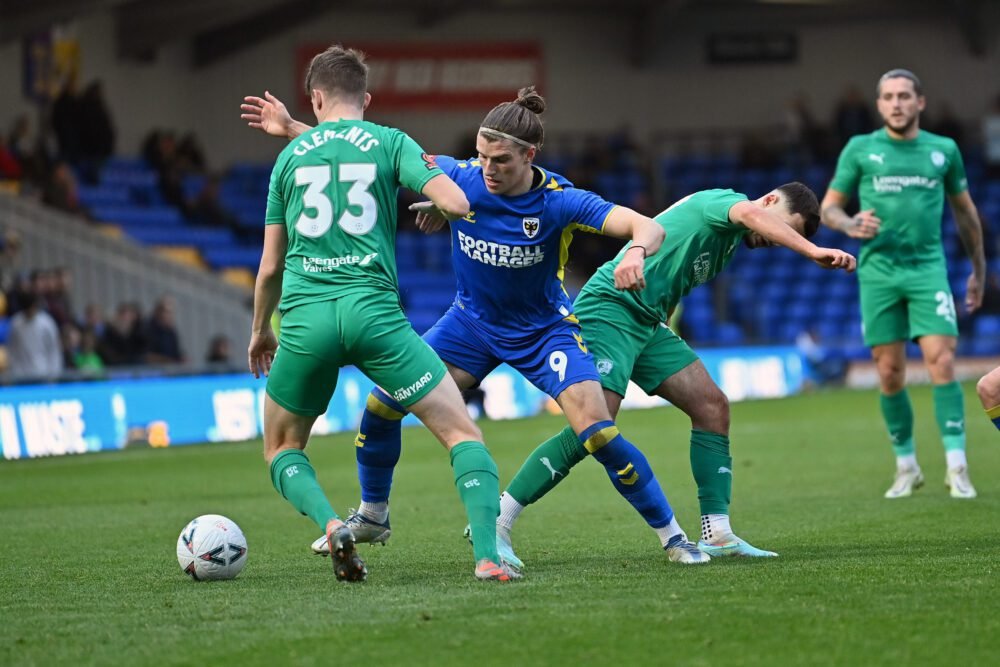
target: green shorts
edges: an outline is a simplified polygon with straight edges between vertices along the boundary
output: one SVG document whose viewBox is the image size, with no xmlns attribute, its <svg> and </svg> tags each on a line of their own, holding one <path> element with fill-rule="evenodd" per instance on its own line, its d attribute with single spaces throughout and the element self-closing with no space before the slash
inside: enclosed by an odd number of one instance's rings
<svg viewBox="0 0 1000 667">
<path fill-rule="evenodd" d="M 273 400 L 288 411 L 302 416 L 317 416 L 325 413 L 337 384 L 340 367 L 352 364 L 406 407 L 422 398 L 441 382 L 447 372 L 444 363 L 412 328 L 402 312 L 397 295 L 390 292 L 367 291 L 350 294 L 335 300 L 299 305 L 285 312 L 282 318 L 278 351 L 267 381 L 266 391 Z"/>
<path fill-rule="evenodd" d="M 926 335 L 958 336 L 954 301 L 947 278 L 946 268 L 935 266 L 925 269 L 898 269 L 891 272 L 870 271 L 859 274 L 861 309 L 865 343 L 868 347 L 919 338 Z"/>
<path fill-rule="evenodd" d="M 687 343 L 664 324 L 649 324 L 638 321 L 635 315 L 625 304 L 612 299 L 584 294 L 575 301 L 574 310 L 581 323 L 582 334 L 593 357 L 604 388 L 624 396 L 630 379 L 650 395 L 668 378 L 699 359 Z"/>
</svg>

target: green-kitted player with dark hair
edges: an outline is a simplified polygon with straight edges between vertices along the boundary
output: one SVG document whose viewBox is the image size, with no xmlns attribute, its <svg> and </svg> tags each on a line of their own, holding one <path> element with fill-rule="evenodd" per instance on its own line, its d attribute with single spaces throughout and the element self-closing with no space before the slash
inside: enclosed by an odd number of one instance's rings
<svg viewBox="0 0 1000 667">
<path fill-rule="evenodd" d="M 917 340 L 932 382 L 935 413 L 947 460 L 946 484 L 954 498 L 973 498 L 977 495 L 967 472 L 964 397 L 953 371 L 958 331 L 955 304 L 949 284 L 941 234 L 943 203 L 947 194 L 963 245 L 972 262 L 973 270 L 967 281 L 965 308 L 971 313 L 982 303 L 985 269 L 981 223 L 967 185 L 961 154 L 954 140 L 921 130 L 918 121 L 926 102 L 919 79 L 907 69 L 894 69 L 881 76 L 877 88 L 877 106 L 885 126 L 869 134 L 853 136 L 841 153 L 833 179 L 821 205 L 823 223 L 863 241 L 857 267 L 865 344 L 870 347 L 880 380 L 881 409 L 896 457 L 896 477 L 885 498 L 906 498 L 925 481 L 917 461 L 913 431 L 913 409 L 905 386 L 906 340 Z M 861 211 L 851 218 L 843 208 L 857 190 Z"/>
<path fill-rule="evenodd" d="M 630 379 L 649 394 L 667 399 L 691 417 L 690 455 L 701 507 L 702 527 L 699 548 L 712 555 L 776 556 L 773 552 L 759 550 L 734 535 L 729 519 L 733 466 L 730 454 L 728 401 L 691 348 L 665 324 L 682 297 L 723 270 L 741 243 L 751 248 L 781 245 L 800 253 L 825 268 L 854 271 L 855 258 L 841 250 L 818 247 L 806 239 L 816 232 L 819 222 L 818 202 L 812 191 L 800 183 L 788 183 L 755 200 L 731 190 L 707 190 L 687 196 L 654 218 L 667 234 L 659 252 L 645 261 L 646 288 L 637 292 L 620 291 L 614 287 L 614 269 L 630 246 L 626 246 L 616 258 L 602 266 L 585 285 L 574 304 L 584 337 L 594 357 L 612 417 L 616 416 Z M 496 533 L 500 556 L 509 562 L 520 563 L 511 550 L 510 531 L 521 510 L 550 491 L 588 454 L 569 427 L 537 448 L 527 459 L 503 495 Z M 618 473 L 628 480 L 628 470 Z"/>
<path fill-rule="evenodd" d="M 280 154 L 273 169 L 267 205 L 264 247 L 255 290 L 252 338 L 248 350 L 250 371 L 268 376 L 264 412 L 264 447 L 273 485 L 292 506 L 324 529 L 338 580 L 362 581 L 368 573 L 356 550 L 353 532 L 331 507 L 304 452 L 314 421 L 327 410 L 341 366 L 353 364 L 419 418 L 450 452 L 456 485 L 474 532 L 492 538 L 498 509 L 498 471 L 444 363 L 408 324 L 400 304 L 395 263 L 396 201 L 399 185 L 426 195 L 447 219 L 458 219 L 470 212 L 465 194 L 406 133 L 362 120 L 371 97 L 366 91 L 367 69 L 360 52 L 335 46 L 314 57 L 307 71 L 306 86 L 319 125 L 293 141 Z M 474 549 L 477 579 L 507 581 L 513 576 L 500 562 L 493 539 L 480 539 Z M 280 297 L 282 317 L 279 348 L 269 321 Z M 249 118 L 251 126 L 261 127 L 261 119 Z"/>
</svg>

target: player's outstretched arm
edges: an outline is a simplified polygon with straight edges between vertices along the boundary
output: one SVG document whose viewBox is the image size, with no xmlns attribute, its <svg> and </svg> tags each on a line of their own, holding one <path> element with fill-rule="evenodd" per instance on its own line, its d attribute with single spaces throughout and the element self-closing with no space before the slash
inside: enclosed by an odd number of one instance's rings
<svg viewBox="0 0 1000 667">
<path fill-rule="evenodd" d="M 604 225 L 604 234 L 617 238 L 631 239 L 632 245 L 625 253 L 614 272 L 615 288 L 622 290 L 638 291 L 645 289 L 644 266 L 645 258 L 657 252 L 665 237 L 664 229 L 652 219 L 626 207 L 616 206 L 608 215 Z"/>
<path fill-rule="evenodd" d="M 462 218 L 469 214 L 469 203 L 465 194 L 451 178 L 443 174 L 439 174 L 428 181 L 420 192 L 429 198 L 430 202 L 419 202 L 409 206 L 408 209 L 417 213 L 416 223 L 418 228 L 425 233 L 432 233 L 441 229 L 448 221 Z"/>
<path fill-rule="evenodd" d="M 846 194 L 829 188 L 821 204 L 821 220 L 823 224 L 831 228 L 844 233 L 853 238 L 866 239 L 872 238 L 879 232 L 881 221 L 875 214 L 875 210 L 871 209 L 859 212 L 854 216 L 848 216 L 844 210 L 849 198 Z"/>
<path fill-rule="evenodd" d="M 949 201 L 952 208 L 959 235 L 964 248 L 973 265 L 973 270 L 968 279 L 965 305 L 967 312 L 971 313 L 977 310 L 982 304 L 985 282 L 986 266 L 984 252 L 982 226 L 978 211 L 968 191 L 968 189 L 958 194 L 949 196 Z"/>
<path fill-rule="evenodd" d="M 264 246 L 255 285 L 252 330 L 248 351 L 248 359 L 249 369 L 255 378 L 268 375 L 277 349 L 277 341 L 271 326 L 271 318 L 280 298 L 287 243 L 287 230 L 283 224 L 265 225 Z"/>
<path fill-rule="evenodd" d="M 273 136 L 284 137 L 290 140 L 311 129 L 312 127 L 291 117 L 284 103 L 278 98 L 265 90 L 264 98 L 253 96 L 246 96 L 241 107 L 241 119 L 247 121 L 249 127 L 256 129 Z"/>
<path fill-rule="evenodd" d="M 838 249 L 819 247 L 792 229 L 773 213 L 749 201 L 736 203 L 730 210 L 729 216 L 732 222 L 745 226 L 771 242 L 790 249 L 808 258 L 824 268 L 835 269 L 842 269 L 852 273 L 856 267 L 856 259 L 848 253 Z"/>
</svg>

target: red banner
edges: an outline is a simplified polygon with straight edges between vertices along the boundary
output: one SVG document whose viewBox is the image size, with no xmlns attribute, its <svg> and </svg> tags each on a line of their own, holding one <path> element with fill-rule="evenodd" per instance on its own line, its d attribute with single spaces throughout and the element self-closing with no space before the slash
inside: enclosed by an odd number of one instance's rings
<svg viewBox="0 0 1000 667">
<path fill-rule="evenodd" d="M 487 109 L 501 102 L 514 99 L 518 89 L 529 84 L 544 89 L 544 75 L 541 50 L 538 44 L 509 42 L 493 44 L 350 44 L 366 53 L 369 67 L 369 91 L 373 95 L 372 110 L 423 109 Z M 297 56 L 297 78 L 303 82 L 306 69 L 313 56 L 327 47 L 310 45 L 300 47 Z M 303 92 L 300 98 L 301 110 L 311 110 L 309 99 Z"/>
</svg>

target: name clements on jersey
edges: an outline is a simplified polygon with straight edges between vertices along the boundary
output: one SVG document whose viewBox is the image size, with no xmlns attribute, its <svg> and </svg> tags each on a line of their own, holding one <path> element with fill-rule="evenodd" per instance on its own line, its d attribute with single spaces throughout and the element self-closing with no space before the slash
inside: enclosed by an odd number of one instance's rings
<svg viewBox="0 0 1000 667">
<path fill-rule="evenodd" d="M 367 152 L 380 143 L 378 139 L 374 138 L 371 133 L 365 131 L 360 127 L 351 127 L 348 129 L 337 132 L 331 129 L 326 129 L 321 132 L 315 131 L 309 134 L 307 138 L 303 138 L 293 151 L 295 155 L 301 156 L 333 139 L 339 139 L 351 143 L 363 152 Z"/>
<path fill-rule="evenodd" d="M 459 242 L 462 252 L 472 259 L 482 263 L 500 267 L 521 268 L 527 267 L 544 262 L 544 253 L 540 245 L 526 246 L 510 245 L 476 239 L 460 231 L 458 233 Z"/>
<path fill-rule="evenodd" d="M 917 175 L 909 176 L 885 176 L 873 175 L 872 180 L 872 184 L 876 192 L 902 192 L 904 187 L 915 186 L 933 189 L 937 187 L 940 182 L 936 179 L 930 179 L 926 177 Z"/>
</svg>

